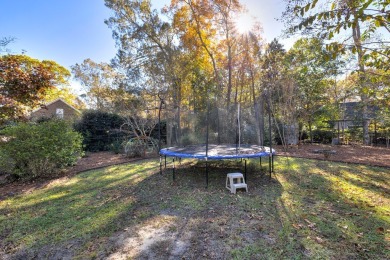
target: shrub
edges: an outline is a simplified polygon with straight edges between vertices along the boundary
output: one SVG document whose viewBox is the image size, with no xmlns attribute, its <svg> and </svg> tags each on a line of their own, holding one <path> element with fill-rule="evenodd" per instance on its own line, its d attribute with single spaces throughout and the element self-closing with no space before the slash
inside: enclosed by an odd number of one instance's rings
<svg viewBox="0 0 390 260">
<path fill-rule="evenodd" d="M 99 151 L 104 151 L 111 150 L 114 143 L 119 143 L 127 139 L 126 137 L 127 135 L 119 131 L 120 127 L 124 123 L 124 119 L 120 115 L 99 111 L 94 110 L 90 110 L 83 113 L 82 117 L 75 125 L 76 130 L 81 133 L 84 138 L 84 142 L 85 150 L 94 152 Z"/>
<path fill-rule="evenodd" d="M 123 152 L 123 142 L 119 140 L 115 140 L 111 143 L 110 148 L 110 150 L 116 154 L 119 154 Z"/>
<path fill-rule="evenodd" d="M 312 135 L 313 139 L 314 142 L 323 143 L 331 143 L 332 141 L 333 134 L 331 130 L 326 130 L 316 129 L 312 131 Z"/>
<path fill-rule="evenodd" d="M 142 157 L 149 153 L 157 152 L 158 144 L 158 140 L 155 139 L 150 137 L 134 137 L 136 138 L 131 138 L 125 145 L 125 152 L 128 157 Z"/>
<path fill-rule="evenodd" d="M 0 143 L 0 154 L 2 154 L 0 161 L 0 168 L 7 172 L 22 178 L 30 178 L 52 174 L 65 167 L 74 164 L 82 154 L 82 138 L 80 134 L 74 131 L 70 125 L 66 121 L 55 119 L 43 122 L 39 124 L 21 123 L 4 129 L 0 133 L 8 137 Z"/>
</svg>

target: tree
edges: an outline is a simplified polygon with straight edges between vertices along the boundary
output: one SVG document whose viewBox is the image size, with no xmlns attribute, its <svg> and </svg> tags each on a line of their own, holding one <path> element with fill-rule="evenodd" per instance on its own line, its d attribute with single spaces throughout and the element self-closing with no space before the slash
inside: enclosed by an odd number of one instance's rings
<svg viewBox="0 0 390 260">
<path fill-rule="evenodd" d="M 312 142 L 312 126 L 316 118 L 320 118 L 320 114 L 324 111 L 325 106 L 330 100 L 326 93 L 329 88 L 330 79 L 337 76 L 340 72 L 338 68 L 343 62 L 338 61 L 337 63 L 333 60 L 329 58 L 329 52 L 324 47 L 322 40 L 318 39 L 306 39 L 304 38 L 297 41 L 289 51 L 287 57 L 291 71 L 297 87 L 298 114 L 303 124 L 308 125 L 309 129 L 309 135 Z"/>
<path fill-rule="evenodd" d="M 68 70 L 54 62 L 45 60 L 41 61 L 32 58 L 25 55 L 5 55 L 0 57 L 0 123 L 3 123 L 8 120 L 17 120 L 23 118 L 29 108 L 36 106 L 43 100 L 45 92 L 53 86 L 66 84 L 70 74 Z"/>
<path fill-rule="evenodd" d="M 66 86 L 56 87 L 50 87 L 52 88 L 47 89 L 43 95 L 43 101 L 44 103 L 48 103 L 60 98 L 62 99 L 72 106 L 77 109 L 83 109 L 85 108 L 85 104 L 78 98 L 76 94 L 74 94 L 70 88 Z"/>
<path fill-rule="evenodd" d="M 257 136 L 257 143 L 262 146 L 264 142 L 264 89 L 262 88 L 261 79 L 262 53 L 264 47 L 261 38 L 261 29 L 259 25 L 251 31 L 238 37 L 237 42 L 237 48 L 241 50 L 241 51 L 237 53 L 235 61 L 236 78 L 237 78 L 235 98 L 235 103 L 238 103 L 238 90 L 240 85 L 243 88 L 247 88 L 249 93 L 250 98 L 253 103 L 254 117 L 255 117 Z"/>
<path fill-rule="evenodd" d="M 87 93 L 86 94 L 88 98 L 87 101 L 89 107 L 101 110 L 112 110 L 113 108 L 115 82 L 119 74 L 107 63 L 97 63 L 90 59 L 86 59 L 80 64 L 75 64 L 72 68 L 72 72 L 75 78 L 80 81 L 81 84 L 84 88 Z"/>
<path fill-rule="evenodd" d="M 242 63 L 248 61 L 244 56 L 251 51 L 254 42 L 261 43 L 261 38 L 258 31 L 252 33 L 247 38 L 249 44 L 245 44 L 245 37 L 239 34 L 234 20 L 244 9 L 238 0 L 210 0 L 204 1 L 182 0 L 171 1 L 170 9 L 173 14 L 174 20 L 173 26 L 177 29 L 184 48 L 191 52 L 196 54 L 198 61 L 202 62 L 202 68 L 207 68 L 207 74 L 202 74 L 208 76 L 209 87 L 207 90 L 209 98 L 214 100 L 218 107 L 215 112 L 223 117 L 233 115 L 238 103 L 250 98 L 253 91 L 248 91 L 253 84 L 247 84 L 248 80 L 245 74 L 249 71 L 243 70 L 244 65 Z M 216 132 L 218 132 L 218 142 L 224 142 L 229 134 L 226 130 L 228 127 L 225 120 L 221 121 L 217 120 Z M 258 59 L 258 54 L 251 53 L 255 55 Z M 241 47 L 249 47 L 244 49 Z"/>
<path fill-rule="evenodd" d="M 286 52 L 282 45 L 275 39 L 267 46 L 267 48 L 263 58 L 264 60 L 262 64 L 262 72 L 263 98 L 266 102 L 266 107 L 268 112 L 276 121 L 275 127 L 283 145 L 295 143 L 297 141 L 298 133 L 296 125 L 298 116 L 297 107 L 297 87 L 286 63 Z M 271 127 L 270 122 L 269 123 L 269 127 Z"/>
<path fill-rule="evenodd" d="M 385 70 L 389 68 L 390 49 L 388 41 L 375 37 L 375 33 L 381 30 L 388 36 L 390 32 L 389 1 L 375 0 L 335 0 L 329 1 L 325 0 L 321 1 L 315 0 L 308 1 L 302 0 L 296 1 L 288 1 L 285 14 L 290 16 L 288 23 L 293 24 L 290 31 L 302 31 L 330 41 L 326 48 L 333 52 L 334 56 L 345 53 L 349 51 L 356 55 L 356 71 L 359 75 L 359 93 L 362 104 L 363 140 L 364 144 L 369 144 L 369 138 L 368 127 L 369 123 L 367 106 L 370 101 L 367 93 L 369 90 L 366 77 L 366 67 L 373 67 Z"/>
<path fill-rule="evenodd" d="M 124 1 L 114 0 L 105 0 L 106 5 L 113 11 L 113 16 L 106 20 L 106 24 L 111 28 L 119 50 L 112 64 L 114 68 L 125 73 L 126 77 L 124 84 L 129 91 L 137 90 L 142 104 L 148 99 L 156 101 L 158 92 L 164 98 L 168 120 L 167 126 L 168 138 L 168 144 L 179 144 L 181 133 L 181 127 L 185 125 L 181 120 L 181 113 L 183 109 L 195 110 L 206 115 L 207 105 L 211 103 L 216 108 L 209 110 L 216 113 L 215 131 L 219 142 L 223 142 L 222 138 L 229 137 L 227 120 L 220 121 L 218 115 L 234 116 L 237 103 L 255 100 L 259 95 L 259 75 L 255 69 L 259 67 L 260 47 L 260 38 L 258 32 L 251 34 L 246 45 L 243 39 L 235 30 L 234 19 L 242 9 L 238 0 L 208 0 L 204 1 L 184 0 L 174 0 L 169 7 L 164 8 L 161 12 L 152 8 L 151 1 L 141 0 Z M 250 65 L 251 69 L 245 69 L 245 63 Z"/>
<path fill-rule="evenodd" d="M 11 37 L 4 37 L 0 39 L 0 55 L 3 52 L 9 52 L 9 50 L 5 47 L 11 43 L 15 41 L 15 38 Z"/>
<path fill-rule="evenodd" d="M 172 138 L 168 138 L 168 143 L 176 144 L 180 141 L 175 137 L 180 136 L 181 131 L 180 114 L 183 98 L 182 93 L 186 90 L 185 86 L 188 81 L 189 65 L 194 60 L 183 49 L 177 41 L 177 35 L 171 25 L 169 17 L 161 18 L 159 12 L 152 8 L 150 1 L 135 0 L 131 1 L 106 0 L 105 3 L 113 12 L 113 16 L 106 20 L 106 24 L 113 30 L 113 34 L 119 48 L 116 58 L 112 61 L 115 68 L 125 72 L 127 80 L 125 84 L 128 91 L 140 90 L 139 93 L 148 96 L 153 92 L 157 99 L 157 93 L 162 93 L 167 97 L 165 101 L 171 108 L 173 120 L 172 129 Z"/>
</svg>

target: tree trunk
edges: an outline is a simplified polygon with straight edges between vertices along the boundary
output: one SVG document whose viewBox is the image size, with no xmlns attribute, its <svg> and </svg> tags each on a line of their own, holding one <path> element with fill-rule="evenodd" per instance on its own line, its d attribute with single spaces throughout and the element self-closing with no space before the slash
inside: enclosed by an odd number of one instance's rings
<svg viewBox="0 0 390 260">
<path fill-rule="evenodd" d="M 362 105 L 362 110 L 363 132 L 363 144 L 369 145 L 369 131 L 368 108 L 369 98 L 367 95 L 365 90 L 366 86 L 366 81 L 364 61 L 363 59 L 364 53 L 362 46 L 361 38 L 360 25 L 359 21 L 355 14 L 356 14 L 357 10 L 353 9 L 352 11 L 355 16 L 355 26 L 352 26 L 352 30 L 354 43 L 358 56 L 358 62 L 359 70 L 358 68 L 359 76 L 360 94 Z"/>
</svg>

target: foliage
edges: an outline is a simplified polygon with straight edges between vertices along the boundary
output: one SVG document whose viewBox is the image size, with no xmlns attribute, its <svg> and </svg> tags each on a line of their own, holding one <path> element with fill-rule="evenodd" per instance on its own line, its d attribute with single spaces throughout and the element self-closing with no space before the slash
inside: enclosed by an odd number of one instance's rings
<svg viewBox="0 0 390 260">
<path fill-rule="evenodd" d="M 116 114 L 95 110 L 89 110 L 84 112 L 83 113 L 81 118 L 75 125 L 75 129 L 82 134 L 84 147 L 86 151 L 105 151 L 110 150 L 111 145 L 120 141 L 120 142 L 126 139 L 127 134 L 119 130 L 124 122 L 124 118 Z"/>
<path fill-rule="evenodd" d="M 291 76 L 294 80 L 297 89 L 296 92 L 297 112 L 300 123 L 309 128 L 309 135 L 311 136 L 312 125 L 321 118 L 323 120 L 327 113 L 326 108 L 331 105 L 330 101 L 328 88 L 334 84 L 334 79 L 341 73 L 340 68 L 344 62 L 337 60 L 329 59 L 330 53 L 324 48 L 324 44 L 322 40 L 314 38 L 304 38 L 295 42 L 293 46 L 289 51 L 286 56 L 291 72 Z"/>
<path fill-rule="evenodd" d="M 330 144 L 332 141 L 333 135 L 332 130 L 331 130 L 316 129 L 312 131 L 312 135 L 313 141 L 319 143 Z"/>
<path fill-rule="evenodd" d="M 123 141 L 119 139 L 117 139 L 113 141 L 110 145 L 110 151 L 114 152 L 115 154 L 119 154 L 123 152 Z"/>
<path fill-rule="evenodd" d="M 43 100 L 45 91 L 46 91 L 56 85 L 65 84 L 70 74 L 68 70 L 54 62 L 45 60 L 41 61 L 32 58 L 25 55 L 5 55 L 0 57 L 0 124 L 5 122 L 7 120 L 17 120 L 25 116 L 26 110 L 29 107 L 33 107 L 39 104 Z"/>
<path fill-rule="evenodd" d="M 63 99 L 66 102 L 75 108 L 80 110 L 85 108 L 85 104 L 78 98 L 76 94 L 75 95 L 69 87 L 53 87 L 44 92 L 44 103 L 46 104 L 51 102 L 59 98 Z"/>
<path fill-rule="evenodd" d="M 301 31 L 329 41 L 326 47 L 328 51 L 332 52 L 333 57 L 345 54 L 350 53 L 356 57 L 356 61 L 354 69 L 358 74 L 358 79 L 359 94 L 362 103 L 363 141 L 367 145 L 369 142 L 369 133 L 368 110 L 368 106 L 371 101 L 368 95 L 370 87 L 367 80 L 367 68 L 374 68 L 385 71 L 389 69 L 389 64 L 390 50 L 387 38 L 390 32 L 389 1 L 375 0 L 364 1 L 360 0 L 339 1 L 339 0 L 324 1 L 312 0 L 308 1 L 304 0 L 287 1 L 287 9 L 284 16 L 291 18 L 285 20 L 292 31 Z M 377 38 L 376 32 L 381 30 L 388 35 Z"/>
<path fill-rule="evenodd" d="M 11 37 L 2 37 L 4 38 L 0 38 L 0 55 L 3 52 L 9 53 L 11 51 L 5 47 L 16 40 L 14 39 L 16 38 Z"/>
<path fill-rule="evenodd" d="M 327 49 L 333 51 L 334 56 L 344 53 L 349 50 L 355 53 L 363 50 L 364 61 L 367 66 L 382 69 L 389 69 L 389 57 L 390 49 L 385 37 L 378 40 L 375 32 L 380 31 L 386 33 L 390 33 L 390 18 L 388 15 L 390 3 L 388 1 L 376 0 L 371 0 L 367 1 L 357 0 L 341 1 L 337 0 L 327 1 L 317 1 L 319 0 L 304 1 L 303 0 L 291 2 L 287 5 L 287 10 L 286 14 L 293 14 L 293 20 L 298 21 L 290 30 L 303 30 L 310 31 L 320 38 L 332 41 L 327 45 Z M 354 37 L 359 37 L 360 44 L 364 47 L 360 50 L 359 42 L 355 41 L 352 45 L 348 41 L 340 43 L 337 38 L 350 30 L 355 33 Z M 327 6 L 324 10 L 319 7 Z"/>
<path fill-rule="evenodd" d="M 284 145 L 288 143 L 293 143 L 293 139 L 298 140 L 298 130 L 295 134 L 291 133 L 290 137 L 286 138 L 284 128 L 288 126 L 293 126 L 297 123 L 298 115 L 298 107 L 297 105 L 299 98 L 297 85 L 294 81 L 286 61 L 286 52 L 282 45 L 275 39 L 267 46 L 265 54 L 264 54 L 262 66 L 263 74 L 261 78 L 261 83 L 264 87 L 262 97 L 266 103 L 265 105 L 267 112 L 271 114 L 275 122 L 273 132 L 275 129 L 276 135 L 276 141 Z M 271 126 L 268 121 L 269 128 Z M 289 127 L 287 128 L 294 129 Z"/>
<path fill-rule="evenodd" d="M 122 109 L 124 105 L 133 100 L 133 95 L 127 92 L 123 75 L 116 70 L 110 65 L 106 63 L 97 63 L 87 58 L 83 63 L 72 66 L 72 72 L 74 76 L 81 84 L 84 88 L 86 97 L 85 101 L 91 109 L 103 110 L 109 112 L 117 112 Z"/>
<path fill-rule="evenodd" d="M 188 110 L 205 113 L 208 100 L 213 100 L 222 109 L 231 112 L 239 102 L 251 102 L 253 106 L 260 107 L 260 101 L 261 92 L 258 71 L 262 47 L 261 32 L 260 26 L 254 27 L 248 35 L 241 35 L 236 28 L 234 20 L 243 10 L 239 1 L 172 1 L 170 6 L 164 8 L 160 12 L 153 7 L 150 1 L 134 0 L 130 1 L 106 0 L 105 4 L 113 11 L 113 15 L 105 21 L 113 31 L 114 38 L 119 48 L 118 53 L 113 62 L 114 67 L 126 73 L 125 85 L 127 90 L 141 89 L 142 98 L 148 102 L 150 106 L 156 106 L 152 102 L 163 95 L 169 126 L 168 145 L 180 144 L 183 122 L 181 122 L 181 111 Z M 216 123 L 219 142 L 223 141 L 228 138 L 227 121 L 217 118 Z M 256 132 L 261 133 L 261 116 L 257 115 Z"/>
<path fill-rule="evenodd" d="M 41 176 L 45 176 L 57 173 L 61 169 L 67 166 L 74 164 L 82 154 L 82 139 L 81 135 L 74 131 L 70 125 L 63 120 L 57 120 L 53 119 L 39 124 L 22 123 L 2 129 L 1 133 L 7 139 L 0 143 L 0 150 L 3 155 L 0 164 L 0 168 L 21 178 L 32 178 Z"/>
<path fill-rule="evenodd" d="M 155 139 L 150 137 L 134 137 L 129 140 L 125 145 L 125 152 L 128 157 L 143 157 L 148 153 L 156 152 L 158 149 L 158 140 Z"/>
<path fill-rule="evenodd" d="M 356 143 L 361 143 L 362 137 L 363 136 L 362 129 L 358 127 L 349 127 L 347 131 L 346 129 L 344 133 L 347 143 L 351 142 Z"/>
</svg>

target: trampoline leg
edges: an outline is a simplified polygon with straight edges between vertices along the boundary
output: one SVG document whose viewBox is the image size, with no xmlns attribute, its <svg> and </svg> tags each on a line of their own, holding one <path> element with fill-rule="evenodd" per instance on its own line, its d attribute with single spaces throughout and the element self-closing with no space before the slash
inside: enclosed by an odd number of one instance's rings
<svg viewBox="0 0 390 260">
<path fill-rule="evenodd" d="M 175 181 L 175 158 L 173 158 L 173 170 L 172 172 L 173 176 L 173 181 Z"/>
<path fill-rule="evenodd" d="M 262 166 L 262 161 L 261 157 L 259 157 L 260 165 L 260 170 Z"/>
<path fill-rule="evenodd" d="M 160 161 L 160 175 L 162 175 L 162 159 L 161 154 L 159 159 Z"/>
<path fill-rule="evenodd" d="M 247 161 L 248 160 L 244 159 L 244 179 L 246 183 L 247 181 Z"/>
<path fill-rule="evenodd" d="M 272 156 L 272 173 L 274 173 L 274 156 Z"/>
<path fill-rule="evenodd" d="M 272 152 L 269 157 L 269 179 L 271 179 L 272 167 Z"/>
<path fill-rule="evenodd" d="M 166 155 L 164 156 L 165 162 L 165 170 L 167 165 Z"/>
<path fill-rule="evenodd" d="M 208 170 L 208 162 L 206 158 L 206 188 L 208 188 L 208 181 L 209 177 Z"/>
</svg>

